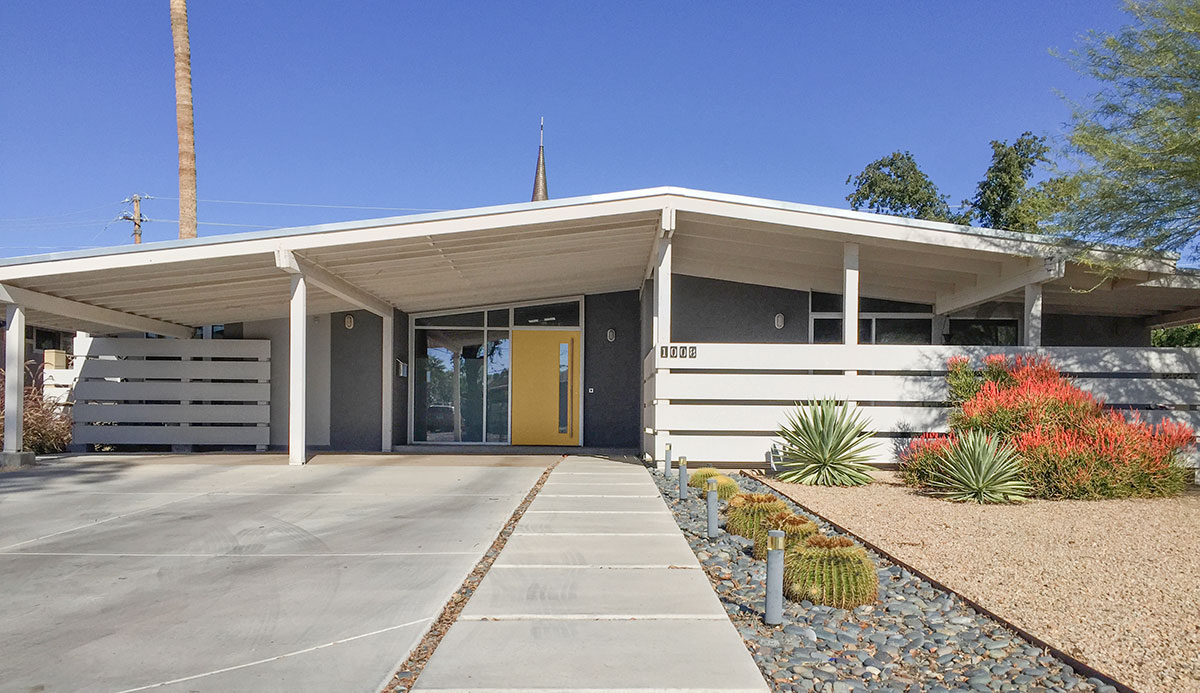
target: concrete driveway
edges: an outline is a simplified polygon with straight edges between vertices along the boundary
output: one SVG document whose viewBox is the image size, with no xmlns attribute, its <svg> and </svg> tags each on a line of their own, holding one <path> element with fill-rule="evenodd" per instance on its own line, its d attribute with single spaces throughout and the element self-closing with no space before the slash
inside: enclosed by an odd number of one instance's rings
<svg viewBox="0 0 1200 693">
<path fill-rule="evenodd" d="M 319 464 L 291 468 L 273 458 L 168 457 L 156 463 L 126 458 L 66 460 L 34 470 L 0 473 L 0 581 L 4 604 L 0 624 L 0 691 L 247 691 L 376 691 L 390 677 L 492 541 L 551 459 L 544 457 L 440 457 L 318 457 Z"/>
</svg>

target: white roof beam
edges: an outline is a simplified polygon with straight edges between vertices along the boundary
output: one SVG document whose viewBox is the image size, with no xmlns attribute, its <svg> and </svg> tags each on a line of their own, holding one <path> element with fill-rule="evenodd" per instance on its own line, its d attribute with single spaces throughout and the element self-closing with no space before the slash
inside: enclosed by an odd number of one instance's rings
<svg viewBox="0 0 1200 693">
<path fill-rule="evenodd" d="M 1040 263 L 1027 269 L 1003 275 L 998 279 L 966 288 L 939 294 L 935 303 L 935 314 L 946 314 L 973 307 L 1019 290 L 1030 284 L 1040 284 L 1062 278 L 1065 272 L 1065 263 L 1062 259 L 1044 258 Z"/>
<path fill-rule="evenodd" d="M 195 331 L 193 327 L 109 309 L 12 286 L 0 284 L 0 303 L 20 306 L 27 309 L 135 332 L 144 332 L 183 339 L 193 338 Z"/>
<path fill-rule="evenodd" d="M 393 315 L 393 305 L 362 289 L 316 264 L 289 250 L 279 248 L 275 253 L 276 266 L 287 273 L 303 275 L 308 283 L 334 296 L 382 317 L 389 318 Z"/>
<path fill-rule="evenodd" d="M 1171 313 L 1151 317 L 1147 319 L 1147 326 L 1154 328 L 1164 328 L 1195 324 L 1200 322 L 1200 308 L 1192 308 Z"/>
</svg>

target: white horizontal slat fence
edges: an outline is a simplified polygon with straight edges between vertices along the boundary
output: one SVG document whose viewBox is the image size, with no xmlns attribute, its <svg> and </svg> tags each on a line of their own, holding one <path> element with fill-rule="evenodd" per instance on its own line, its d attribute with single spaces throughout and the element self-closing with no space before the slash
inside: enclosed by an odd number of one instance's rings
<svg viewBox="0 0 1200 693">
<path fill-rule="evenodd" d="M 270 340 L 209 340 L 131 339 L 80 337 L 75 339 L 72 368 L 45 371 L 45 393 L 71 405 L 74 422 L 73 439 L 74 444 L 129 445 L 186 445 L 253 446 L 264 450 L 270 440 Z"/>
<path fill-rule="evenodd" d="M 885 345 L 821 345 L 711 344 L 659 345 L 643 362 L 643 413 L 645 450 L 661 460 L 666 442 L 672 443 L 673 454 L 697 462 L 762 464 L 777 437 L 776 432 L 796 403 L 827 397 L 857 402 L 876 437 L 875 462 L 891 462 L 894 438 L 947 429 L 945 365 L 952 356 L 965 356 L 978 366 L 987 354 L 1043 355 L 1081 387 L 1113 406 L 1135 410 L 1143 419 L 1153 423 L 1168 418 L 1200 429 L 1200 349 L 1164 348 L 1090 348 L 1068 347 L 1015 348 Z"/>
</svg>

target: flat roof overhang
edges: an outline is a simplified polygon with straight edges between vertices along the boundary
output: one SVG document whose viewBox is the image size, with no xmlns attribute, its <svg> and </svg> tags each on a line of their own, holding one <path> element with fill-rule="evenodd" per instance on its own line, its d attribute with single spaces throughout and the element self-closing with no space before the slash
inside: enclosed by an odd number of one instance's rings
<svg viewBox="0 0 1200 693">
<path fill-rule="evenodd" d="M 675 188 L 652 189 L 529 203 L 1 260 L 0 286 L 185 327 L 287 317 L 290 279 L 277 257 L 284 252 L 349 288 L 342 292 L 310 286 L 307 310 L 314 314 L 357 309 L 365 302 L 415 312 L 641 288 L 663 236 L 671 235 L 675 273 L 803 290 L 841 292 L 844 243 L 859 243 L 861 295 L 961 307 L 973 302 L 1019 300 L 1021 282 L 1036 280 L 1045 288 L 1045 311 L 1146 317 L 1200 307 L 1200 281 L 1174 274 L 1174 258 L 1134 258 L 1119 277 L 1102 282 L 1080 265 L 1058 261 L 1056 270 L 1047 260 L 1063 253 L 1051 240 L 1037 236 Z M 114 333 L 112 321 L 91 322 L 78 311 L 56 311 L 52 302 L 27 308 L 28 323 L 59 329 Z"/>
</svg>

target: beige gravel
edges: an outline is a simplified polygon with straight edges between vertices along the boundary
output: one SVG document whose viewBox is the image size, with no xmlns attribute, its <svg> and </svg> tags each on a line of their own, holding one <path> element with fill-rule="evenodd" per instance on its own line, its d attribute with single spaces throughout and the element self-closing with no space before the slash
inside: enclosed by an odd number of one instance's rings
<svg viewBox="0 0 1200 693">
<path fill-rule="evenodd" d="M 877 472 L 875 483 L 859 488 L 833 488 L 780 484 L 796 501 L 857 534 L 1051 644 L 1144 693 L 1200 691 L 1200 492 L 1193 485 L 1185 495 L 1173 499 L 1086 501 L 1036 501 L 1018 506 L 983 506 L 948 502 L 910 491 L 892 472 Z"/>
</svg>

